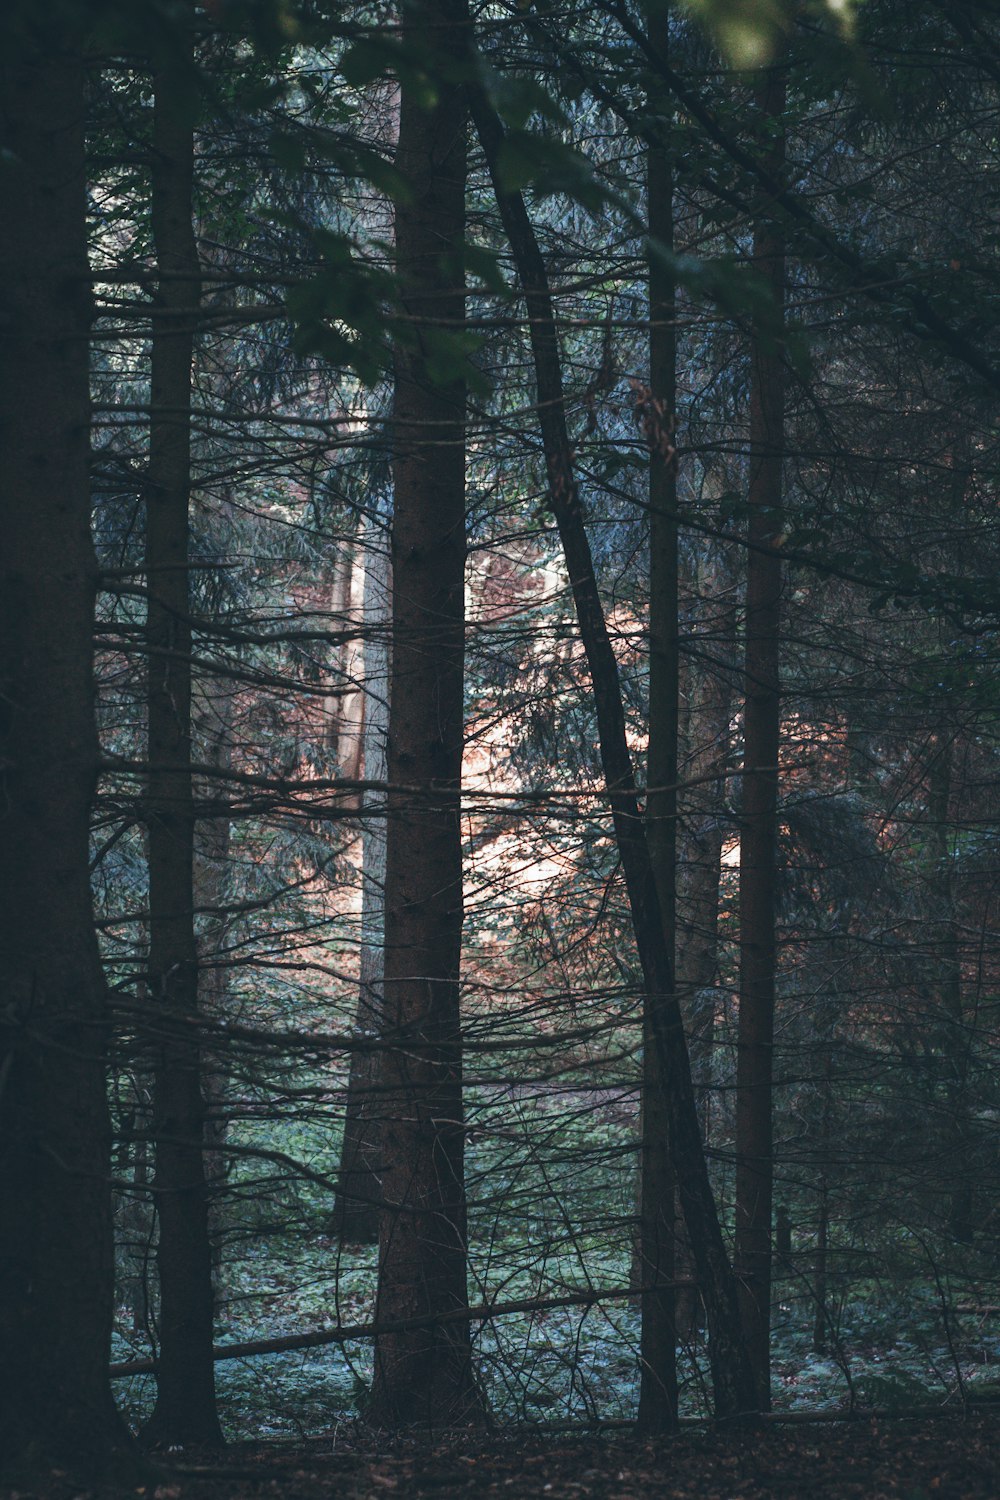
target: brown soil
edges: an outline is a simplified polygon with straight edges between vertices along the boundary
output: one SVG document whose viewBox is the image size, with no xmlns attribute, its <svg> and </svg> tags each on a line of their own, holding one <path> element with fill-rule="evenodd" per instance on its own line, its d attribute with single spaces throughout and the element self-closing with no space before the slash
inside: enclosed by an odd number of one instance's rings
<svg viewBox="0 0 1000 1500">
<path fill-rule="evenodd" d="M 452 1437 L 446 1442 L 396 1441 L 375 1449 L 371 1433 L 346 1434 L 293 1447 L 239 1445 L 220 1458 L 199 1461 L 192 1455 L 142 1490 L 83 1492 L 55 1474 L 47 1487 L 31 1492 L 45 1500 L 230 1500 L 477 1500 L 481 1497 L 539 1497 L 544 1500 L 737 1500 L 747 1497 L 779 1500 L 881 1500 L 881 1496 L 910 1500 L 996 1500 L 1000 1493 L 1000 1428 L 993 1413 L 977 1413 L 965 1418 L 860 1420 L 831 1423 L 774 1424 L 754 1433 L 689 1430 L 676 1439 L 601 1438 L 590 1435 L 492 1438 Z M 0 1492 L 6 1500 L 28 1500 L 28 1491 Z"/>
</svg>

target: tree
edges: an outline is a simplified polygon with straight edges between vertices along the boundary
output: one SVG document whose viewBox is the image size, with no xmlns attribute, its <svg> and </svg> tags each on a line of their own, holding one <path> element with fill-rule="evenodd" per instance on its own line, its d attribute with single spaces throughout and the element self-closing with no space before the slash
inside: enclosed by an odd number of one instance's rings
<svg viewBox="0 0 1000 1500">
<path fill-rule="evenodd" d="M 159 63 L 154 72 L 151 217 L 158 276 L 151 354 L 149 465 L 146 489 L 146 569 L 149 598 L 146 630 L 148 715 L 149 1000 L 155 1009 L 152 1129 L 155 1145 L 154 1199 L 160 1224 L 157 1251 L 160 1344 L 156 1406 L 143 1434 L 146 1440 L 170 1447 L 221 1443 L 214 1388 L 212 1266 L 204 1160 L 205 1119 L 200 1048 L 196 1029 L 199 1016 L 199 958 L 194 919 L 195 806 L 191 761 L 191 601 L 189 564 L 192 358 L 200 295 L 200 269 L 193 224 L 194 137 L 191 116 L 193 8 L 182 14 L 178 45 L 184 62 Z"/>
<path fill-rule="evenodd" d="M 521 194 L 508 188 L 501 169 L 504 129 L 483 91 L 473 93 L 473 111 L 527 307 L 548 484 L 547 502 L 556 520 L 572 588 L 580 632 L 590 670 L 603 773 L 627 889 L 632 925 L 640 960 L 651 1034 L 658 1053 L 669 1149 L 694 1259 L 706 1301 L 716 1418 L 741 1421 L 756 1410 L 753 1375 L 739 1325 L 735 1285 L 706 1168 L 681 1014 L 652 861 L 639 809 L 636 784 L 628 746 L 617 664 L 601 606 L 566 424 L 559 349 L 546 270 Z"/>
<path fill-rule="evenodd" d="M 434 79 L 429 91 L 403 78 L 397 164 L 410 188 L 396 212 L 396 272 L 410 330 L 397 352 L 393 416 L 392 641 L 389 705 L 384 997 L 381 1148 L 383 1201 L 376 1317 L 381 1321 L 459 1314 L 467 1306 L 461 1027 L 459 976 L 463 919 L 461 781 L 464 719 L 465 463 L 465 383 L 457 356 L 464 317 L 464 247 L 467 103 L 458 71 L 466 53 L 468 19 L 463 0 L 426 0 L 406 8 L 404 37 Z M 456 1320 L 378 1336 L 370 1415 L 377 1424 L 439 1426 L 470 1420 L 478 1411 L 467 1322 Z"/>
<path fill-rule="evenodd" d="M 742 1285 L 742 1310 L 762 1408 L 769 1409 L 771 1232 L 773 1186 L 772 1095 L 776 951 L 775 928 L 778 760 L 781 725 L 779 658 L 782 569 L 780 535 L 784 404 L 782 351 L 772 332 L 756 327 L 751 358 L 745 653 L 744 743 L 740 835 L 740 998 L 737 1083 L 736 1157 L 736 1254 Z M 768 221 L 769 206 L 763 198 L 754 234 L 753 263 L 779 310 L 784 306 L 784 238 Z M 784 152 L 780 126 L 785 103 L 785 72 L 777 66 L 766 73 L 755 91 L 771 172 L 779 173 Z"/>
<path fill-rule="evenodd" d="M 113 1291 L 109 1127 L 105 1069 L 107 1033 L 106 991 L 94 930 L 89 879 L 88 823 L 98 761 L 93 705 L 92 624 L 97 577 L 89 526 L 89 442 L 88 339 L 91 317 L 86 231 L 85 106 L 82 27 L 69 9 L 39 28 L 25 7 L 17 6 L 3 18 L 0 88 L 4 212 L 0 226 L 0 293 L 3 309 L 0 409 L 0 454 L 4 491 L 1 724 L 4 791 L 0 848 L 0 973 L 4 998 L 0 1078 L 0 1474 L 10 1481 L 54 1466 L 91 1479 L 127 1464 L 127 1437 L 112 1405 L 108 1376 Z"/>
<path fill-rule="evenodd" d="M 662 257 L 674 251 L 673 172 L 669 145 L 663 139 L 647 146 L 646 190 L 650 240 L 649 293 L 649 388 L 642 405 L 649 455 L 650 646 L 649 651 L 649 725 L 646 808 L 647 838 L 664 928 L 664 942 L 676 980 L 679 655 L 678 640 L 678 536 L 676 462 L 673 438 L 676 402 L 676 286 Z M 671 1162 L 664 1094 L 667 1084 L 655 1030 L 655 997 L 644 991 L 641 1104 L 642 1146 L 640 1165 L 640 1272 L 643 1284 L 641 1338 L 642 1371 L 637 1422 L 642 1430 L 662 1430 L 676 1424 L 676 1296 L 671 1285 L 659 1290 L 658 1281 L 671 1282 L 675 1271 L 675 1183 Z"/>
<path fill-rule="evenodd" d="M 360 1044 L 351 1054 L 336 1197 L 332 1225 L 333 1232 L 348 1242 L 373 1242 L 378 1240 L 381 1193 L 379 1124 L 380 1106 L 379 1082 L 380 1054 L 376 1044 L 365 1048 L 362 1039 L 376 1043 L 383 1033 L 386 846 L 385 794 L 375 787 L 366 788 L 362 800 L 362 898 L 356 1039 Z M 363 770 L 366 781 L 377 784 L 387 781 L 387 736 L 389 713 L 389 632 L 392 590 L 388 542 L 383 525 L 369 525 L 365 542 L 363 622 L 365 631 L 364 646 Z"/>
</svg>

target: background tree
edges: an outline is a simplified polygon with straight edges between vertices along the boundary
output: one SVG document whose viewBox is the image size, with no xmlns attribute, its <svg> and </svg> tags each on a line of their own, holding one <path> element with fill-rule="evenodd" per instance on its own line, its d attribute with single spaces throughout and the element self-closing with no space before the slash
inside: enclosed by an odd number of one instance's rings
<svg viewBox="0 0 1000 1500">
<path fill-rule="evenodd" d="M 782 564 L 776 538 L 780 537 L 784 410 L 784 373 L 782 349 L 775 332 L 757 325 L 751 357 L 745 651 L 742 800 L 740 827 L 740 985 L 736 1121 L 736 1252 L 741 1279 L 743 1316 L 763 1410 L 770 1408 L 769 1333 L 772 1199 L 773 1191 L 772 1098 L 775 971 L 775 889 L 779 751 L 781 730 L 780 653 Z M 763 201 L 754 231 L 753 264 L 774 301 L 775 321 L 780 321 L 784 298 L 784 242 L 766 220 L 767 206 Z M 755 89 L 755 102 L 761 113 L 761 133 L 768 136 L 768 167 L 776 177 L 784 164 L 781 125 L 786 96 L 784 70 L 775 66 Z"/>
<path fill-rule="evenodd" d="M 389 718 L 389 641 L 392 589 L 389 543 L 381 518 L 367 526 L 365 545 L 363 616 L 365 635 L 363 650 L 364 711 L 363 728 L 363 772 L 370 785 L 363 793 L 362 897 L 356 1037 L 360 1041 L 381 1039 L 384 1019 L 383 977 L 384 973 L 386 848 L 385 796 L 377 784 L 387 781 L 387 741 Z M 351 1055 L 332 1231 L 349 1242 L 374 1242 L 378 1240 L 381 1192 L 379 1049 L 361 1045 Z"/>
<path fill-rule="evenodd" d="M 664 122 L 664 139 L 647 146 L 646 191 L 650 241 L 649 290 L 649 387 L 640 404 L 649 448 L 649 727 L 646 807 L 647 837 L 673 979 L 676 985 L 679 701 L 679 578 L 676 455 L 673 443 L 676 401 L 676 290 L 671 270 L 658 256 L 674 253 L 673 166 Z M 638 1268 L 642 1284 L 653 1283 L 642 1300 L 642 1367 L 638 1419 L 641 1429 L 667 1429 L 676 1422 L 676 1294 L 673 1288 L 658 1290 L 657 1281 L 672 1282 L 678 1261 L 674 1245 L 678 1210 L 663 1099 L 668 1082 L 661 1074 L 662 1059 L 655 1035 L 654 998 L 646 995 L 643 1026 L 642 1145 L 640 1164 L 640 1251 Z M 665 15 L 657 28 L 666 45 L 668 24 Z M 658 103 L 654 93 L 649 102 L 652 114 Z"/>
<path fill-rule="evenodd" d="M 212 1266 L 204 1160 L 205 1115 L 200 1050 L 196 1031 L 199 1015 L 199 958 L 195 924 L 195 816 L 192 752 L 190 533 L 192 360 L 200 297 L 200 267 L 192 217 L 195 149 L 193 123 L 193 45 L 192 8 L 180 17 L 178 56 L 154 69 L 151 222 L 158 277 L 151 344 L 149 464 L 145 490 L 148 683 L 149 1000 L 156 1009 L 151 1123 L 155 1146 L 154 1198 L 158 1219 L 157 1266 L 160 1292 L 157 1402 L 144 1434 L 146 1441 L 183 1446 L 221 1442 L 214 1395 Z"/>
<path fill-rule="evenodd" d="M 740 1418 L 754 1411 L 752 1375 L 737 1320 L 736 1290 L 721 1233 L 702 1148 L 681 1015 L 653 867 L 639 813 L 635 779 L 629 751 L 616 662 L 607 631 L 582 514 L 565 419 L 559 351 L 546 272 L 521 196 L 506 189 L 501 171 L 502 125 L 481 93 L 472 106 L 527 305 L 537 384 L 537 397 L 548 478 L 548 502 L 558 526 L 592 681 L 603 772 L 628 893 L 630 914 L 651 1013 L 651 1031 L 659 1056 L 668 1144 L 694 1258 L 705 1292 L 716 1415 L 721 1419 Z"/>
</svg>

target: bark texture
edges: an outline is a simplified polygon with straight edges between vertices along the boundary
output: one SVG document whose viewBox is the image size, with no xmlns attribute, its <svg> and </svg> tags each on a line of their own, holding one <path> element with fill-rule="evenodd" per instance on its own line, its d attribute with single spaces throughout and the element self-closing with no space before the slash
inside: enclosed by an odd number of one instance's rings
<svg viewBox="0 0 1000 1500">
<path fill-rule="evenodd" d="M 676 930 L 677 801 L 679 676 L 677 487 L 672 418 L 676 402 L 676 295 L 673 279 L 653 250 L 649 263 L 650 381 L 640 409 L 649 450 L 650 599 L 649 724 L 646 813 L 648 847 L 659 899 L 665 947 L 673 967 Z M 675 1293 L 670 1284 L 675 1273 L 675 1183 L 670 1157 L 663 1062 L 656 1040 L 655 995 L 646 988 L 643 999 L 639 1269 L 642 1287 L 640 1351 L 641 1367 L 638 1425 L 645 1432 L 672 1430 L 677 1420 Z M 650 238 L 671 250 L 673 245 L 673 170 L 667 145 L 650 144 L 647 154 L 647 197 Z"/>
<path fill-rule="evenodd" d="M 331 676 L 331 694 L 327 705 L 330 751 L 337 761 L 339 774 L 350 781 L 359 779 L 364 756 L 364 721 L 365 695 L 363 671 L 364 643 L 356 631 L 362 617 L 366 566 L 360 526 L 355 535 L 345 542 L 337 559 L 331 593 L 331 613 L 338 629 L 348 633 L 336 653 L 336 659 Z"/>
<path fill-rule="evenodd" d="M 950 811 L 956 772 L 956 733 L 942 730 L 932 736 L 927 798 L 928 848 L 932 861 L 928 885 L 930 916 L 928 929 L 932 944 L 930 971 L 934 977 L 940 1018 L 941 1052 L 946 1061 L 945 1091 L 948 1108 L 945 1149 L 951 1183 L 947 1217 L 950 1234 L 960 1245 L 973 1243 L 975 1224 L 968 1090 L 971 1040 L 964 1013 L 960 929 L 954 890 L 954 858 L 952 853 Z"/>
<path fill-rule="evenodd" d="M 457 375 L 441 376 L 442 339 L 463 323 L 466 148 L 466 94 L 451 72 L 465 57 L 467 17 L 462 0 L 422 0 L 404 10 L 406 43 L 422 50 L 436 75 L 434 99 L 403 86 L 397 163 L 413 194 L 396 212 L 397 269 L 411 329 L 406 347 L 398 350 L 393 435 L 393 621 L 388 760 L 388 838 L 386 874 L 384 1112 L 382 1128 L 383 1198 L 376 1322 L 459 1312 L 468 1307 L 459 975 L 463 911 L 460 785 L 463 745 L 465 518 L 465 384 Z M 370 1415 L 378 1425 L 448 1425 L 474 1417 L 479 1403 L 472 1375 L 468 1321 L 457 1320 L 378 1337 Z"/>
<path fill-rule="evenodd" d="M 228 923 L 227 904 L 230 894 L 231 823 L 227 817 L 199 817 L 195 827 L 193 889 L 198 955 L 198 1014 L 214 1022 L 225 1020 L 229 1003 Z M 217 1292 L 222 1263 L 222 1229 L 219 1208 L 228 1168 L 225 1146 L 229 1123 L 227 1098 L 229 1064 L 224 1051 L 201 1051 L 200 1070 L 204 1110 L 204 1164 L 213 1283 Z M 220 678 L 194 676 L 192 683 L 192 742 L 195 762 L 224 772 L 231 768 L 235 693 L 232 683 Z M 195 797 L 211 799 L 218 790 L 218 782 L 196 778 Z"/>
<path fill-rule="evenodd" d="M 0 1475 L 8 1479 L 57 1466 L 81 1479 L 107 1473 L 128 1443 L 111 1401 L 108 1373 L 113 1291 L 109 1124 L 105 1077 L 106 995 L 92 919 L 87 828 L 98 757 L 93 705 L 92 639 L 96 568 L 89 527 L 88 338 L 91 314 L 86 244 L 82 38 L 68 36 L 57 18 L 36 52 L 24 35 L 0 38 L 0 475 L 3 514 L 0 576 L 0 981 Z"/>
<path fill-rule="evenodd" d="M 150 444 L 146 491 L 148 781 L 147 785 L 150 942 L 148 983 L 153 1064 L 154 1197 L 158 1216 L 159 1352 L 156 1405 L 143 1433 L 144 1440 L 166 1447 L 222 1443 L 215 1402 L 213 1347 L 214 1299 L 203 1142 L 205 1121 L 199 1038 L 199 958 L 194 917 L 195 798 L 191 762 L 191 627 L 189 577 L 192 359 L 200 289 L 200 267 L 192 220 L 194 143 L 186 93 L 180 89 L 177 63 L 154 71 L 152 222 L 159 285 L 153 311 Z M 186 6 L 180 20 L 191 23 L 193 12 Z"/>
<path fill-rule="evenodd" d="M 345 1124 L 331 1232 L 349 1243 L 370 1243 L 378 1240 L 381 1187 L 379 1101 L 380 1053 L 374 1044 L 370 1050 L 352 1050 L 345 1113 Z M 364 691 L 363 768 L 366 781 L 387 781 L 387 749 L 389 669 L 389 631 L 391 620 L 391 574 L 387 533 L 380 527 L 372 526 L 366 543 L 363 617 L 365 629 L 363 660 Z M 377 1042 L 383 1029 L 386 844 L 385 793 L 370 789 L 364 792 L 362 803 L 362 897 L 360 965 L 356 1034 Z"/>
<path fill-rule="evenodd" d="M 741 1284 L 742 1313 L 762 1410 L 770 1408 L 770 1312 L 773 1173 L 772 1081 L 776 950 L 775 927 L 778 764 L 781 713 L 779 663 L 782 564 L 780 552 L 784 402 L 784 365 L 780 342 L 759 327 L 755 330 L 751 358 L 748 554 L 745 637 L 744 759 L 740 859 L 740 996 L 737 1069 L 736 1132 L 736 1255 Z M 759 201 L 753 248 L 753 266 L 770 291 L 775 307 L 783 307 L 786 253 L 782 233 L 771 225 L 768 201 Z M 784 151 L 780 127 L 785 101 L 785 71 L 775 67 L 756 86 L 755 99 L 763 130 L 769 133 L 768 161 L 779 178 Z"/>
<path fill-rule="evenodd" d="M 727 829 L 725 788 L 730 765 L 734 700 L 737 689 L 736 648 L 737 626 L 734 580 L 724 559 L 710 554 L 699 558 L 692 584 L 697 597 L 682 678 L 684 713 L 683 746 L 681 806 L 678 878 L 677 984 L 687 1022 L 692 1065 L 704 1137 L 709 1138 L 711 1118 L 712 1061 L 719 961 L 719 908 L 721 863 Z"/>
<path fill-rule="evenodd" d="M 721 865 L 726 828 L 726 779 L 729 763 L 734 693 L 736 689 L 735 648 L 737 623 L 732 580 L 721 557 L 701 554 L 689 583 L 695 593 L 686 653 L 681 662 L 682 746 L 677 885 L 676 984 L 686 1025 L 693 1080 L 704 1142 L 711 1141 L 713 1065 L 718 988 Z M 701 1296 L 696 1286 L 678 1290 L 675 1314 L 679 1339 L 690 1341 L 696 1336 L 701 1318 Z M 679 1224 L 674 1268 L 679 1279 L 687 1279 L 693 1268 L 684 1227 Z"/>
</svg>

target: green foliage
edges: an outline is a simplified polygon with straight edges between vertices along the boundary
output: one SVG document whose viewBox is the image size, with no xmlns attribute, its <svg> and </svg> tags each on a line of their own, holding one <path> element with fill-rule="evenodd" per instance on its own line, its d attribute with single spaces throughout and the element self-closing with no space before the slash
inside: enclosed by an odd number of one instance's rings
<svg viewBox="0 0 1000 1500">
<path fill-rule="evenodd" d="M 930 1388 L 919 1378 L 904 1368 L 896 1368 L 881 1374 L 867 1374 L 853 1382 L 854 1399 L 859 1405 L 876 1407 L 890 1414 L 901 1413 L 908 1409 L 925 1407 L 940 1399 L 940 1393 Z"/>
<path fill-rule="evenodd" d="M 684 0 L 685 8 L 706 26 L 729 62 L 737 68 L 755 68 L 767 65 L 777 58 L 794 27 L 800 7 L 792 0 Z M 860 0 L 812 0 L 811 12 L 829 24 L 833 37 L 843 42 L 851 41 L 854 31 L 855 13 Z"/>
<path fill-rule="evenodd" d="M 314 239 L 323 267 L 311 278 L 289 289 L 286 306 L 296 328 L 296 348 L 302 353 L 318 354 L 333 365 L 353 369 L 362 383 L 375 384 L 390 366 L 391 348 L 385 328 L 385 305 L 394 285 L 385 269 L 363 262 L 351 237 L 325 228 L 314 233 Z"/>
<path fill-rule="evenodd" d="M 533 132 L 510 129 L 497 155 L 501 183 L 506 191 L 515 192 L 529 185 L 538 199 L 565 194 L 593 212 L 599 212 L 609 200 L 608 190 L 596 177 L 590 164 L 573 148 L 562 141 Z"/>
</svg>

